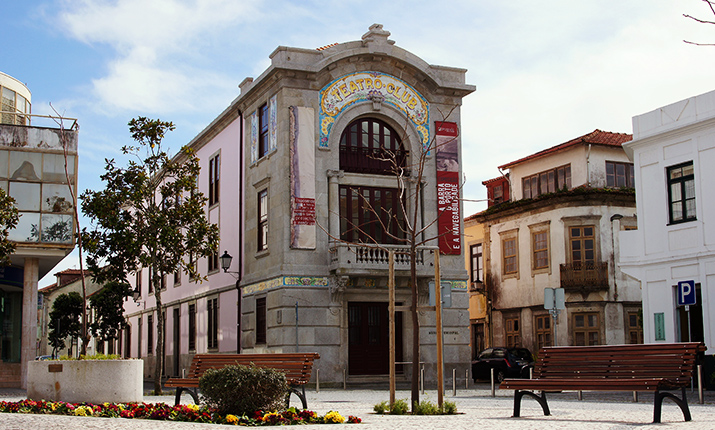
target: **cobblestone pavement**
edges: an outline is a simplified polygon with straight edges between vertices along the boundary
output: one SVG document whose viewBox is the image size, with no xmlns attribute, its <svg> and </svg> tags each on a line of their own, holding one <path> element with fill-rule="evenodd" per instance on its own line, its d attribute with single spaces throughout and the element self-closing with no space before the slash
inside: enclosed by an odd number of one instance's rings
<svg viewBox="0 0 715 430">
<path fill-rule="evenodd" d="M 456 403 L 459 414 L 450 416 L 400 416 L 378 415 L 373 412 L 373 405 L 389 399 L 389 392 L 385 390 L 308 390 L 308 408 L 322 415 L 332 410 L 340 412 L 343 416 L 358 415 L 364 422 L 356 428 L 393 430 L 412 429 L 465 429 L 488 428 L 497 430 L 556 429 L 631 429 L 651 424 L 653 416 L 653 394 L 641 393 L 637 404 L 630 393 L 584 393 L 582 401 L 577 400 L 576 393 L 550 394 L 549 400 L 552 416 L 544 416 L 539 406 L 533 399 L 524 398 L 520 418 L 512 418 L 513 391 L 496 391 L 496 396 L 492 397 L 488 385 L 481 385 L 476 388 L 458 390 L 455 397 L 450 390 L 445 393 L 445 399 Z M 0 429 L 72 429 L 76 428 L 110 430 L 129 429 L 192 429 L 196 430 L 225 428 L 230 426 L 176 422 L 42 415 L 0 414 Z M 693 422 L 684 422 L 680 409 L 670 400 L 664 401 L 662 423 L 653 428 L 715 429 L 715 392 L 706 392 L 703 405 L 699 404 L 697 392 L 687 391 Z M 25 398 L 24 390 L 0 390 L 0 400 L 17 401 Z M 173 404 L 173 396 L 146 396 L 144 401 L 153 403 L 162 402 Z M 436 402 L 436 392 L 427 391 L 420 399 Z M 396 399 L 410 399 L 409 391 L 398 391 Z M 299 429 L 326 429 L 325 425 L 308 425 Z"/>
</svg>

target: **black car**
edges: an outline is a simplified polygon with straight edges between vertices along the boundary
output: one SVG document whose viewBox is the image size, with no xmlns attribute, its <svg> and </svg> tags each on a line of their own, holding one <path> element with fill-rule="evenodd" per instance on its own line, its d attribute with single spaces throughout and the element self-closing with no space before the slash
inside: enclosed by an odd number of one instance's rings
<svg viewBox="0 0 715 430">
<path fill-rule="evenodd" d="M 491 380 L 491 369 L 494 368 L 495 379 L 500 382 L 506 378 L 528 378 L 530 371 L 534 364 L 534 360 L 530 351 L 525 348 L 516 348 L 494 347 L 483 350 L 472 363 L 472 375 L 474 380 Z"/>
</svg>

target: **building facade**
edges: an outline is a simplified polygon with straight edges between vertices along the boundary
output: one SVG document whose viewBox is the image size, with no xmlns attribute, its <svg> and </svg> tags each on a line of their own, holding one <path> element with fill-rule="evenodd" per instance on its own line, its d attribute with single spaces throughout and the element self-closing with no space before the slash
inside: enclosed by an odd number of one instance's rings
<svg viewBox="0 0 715 430">
<path fill-rule="evenodd" d="M 469 275 L 469 301 L 470 335 L 471 357 L 473 358 L 484 349 L 491 346 L 490 342 L 488 305 L 489 301 L 484 276 L 484 251 L 485 247 L 484 240 L 484 226 L 476 220 L 477 213 L 464 219 L 465 265 Z"/>
<path fill-rule="evenodd" d="M 485 282 L 493 346 L 523 346 L 535 352 L 542 346 L 616 344 L 642 342 L 639 325 L 640 291 L 638 283 L 621 272 L 615 264 L 618 253 L 618 231 L 636 227 L 633 168 L 620 144 L 631 139 L 630 135 L 596 131 L 499 167 L 500 172 L 507 170 L 511 200 L 498 204 L 491 202 L 487 210 L 474 216 L 475 220 L 483 224 L 485 239 Z M 545 305 L 546 290 L 558 294 L 554 289 L 563 289 L 565 303 L 554 319 Z M 503 178 L 484 182 L 488 186 L 504 185 Z"/>
<path fill-rule="evenodd" d="M 703 341 L 708 348 L 707 354 L 711 354 L 715 336 L 713 317 L 715 305 L 711 299 L 715 294 L 715 230 L 709 227 L 715 222 L 715 200 L 707 190 L 707 184 L 715 183 L 714 173 L 708 168 L 715 159 L 715 92 L 710 92 L 673 103 L 633 118 L 633 141 L 623 146 L 634 163 L 636 175 L 636 196 L 639 230 L 620 233 L 622 246 L 620 262 L 622 270 L 641 281 L 643 293 L 643 318 L 645 343 Z M 678 303 L 693 303 L 687 307 Z M 713 384 L 709 376 L 706 383 Z"/>
<path fill-rule="evenodd" d="M 341 383 L 346 379 L 382 378 L 388 374 L 388 318 L 389 250 L 396 251 L 395 280 L 398 306 L 411 303 L 409 236 L 415 231 L 415 258 L 421 342 L 420 361 L 425 363 L 427 381 L 436 379 L 436 318 L 428 306 L 430 281 L 434 281 L 436 260 L 440 262 L 442 286 L 450 292 L 451 306 L 443 310 L 445 365 L 465 370 L 470 362 L 467 275 L 464 269 L 460 196 L 460 109 L 462 98 L 475 90 L 465 82 L 465 70 L 431 65 L 395 45 L 381 25 L 373 25 L 361 40 L 312 49 L 278 47 L 271 55 L 271 66 L 256 79 L 246 78 L 240 85 L 241 93 L 230 106 L 190 143 L 201 160 L 200 190 L 209 197 L 208 219 L 220 226 L 220 252 L 235 256 L 227 273 L 219 269 L 219 255 L 197 263 L 202 273 L 208 273 L 208 282 L 197 283 L 180 274 L 167 278 L 164 299 L 167 322 L 166 374 L 180 374 L 196 352 L 318 352 L 321 383 Z M 147 291 L 148 280 L 145 272 L 137 277 L 143 297 L 137 304 L 127 303 L 129 355 L 151 362 L 157 308 Z M 396 334 L 397 362 L 411 361 L 412 324 L 408 313 L 398 312 Z M 409 376 L 408 364 L 397 368 Z"/>
<path fill-rule="evenodd" d="M 63 127 L 57 128 L 54 120 L 44 120 L 55 127 L 39 127 L 44 118 L 32 116 L 30 92 L 25 85 L 4 73 L 0 73 L 0 92 L 2 96 L 2 111 L 0 115 L 0 187 L 15 200 L 20 216 L 17 226 L 9 232 L 9 239 L 17 244 L 11 259 L 11 265 L 0 269 L 0 387 L 25 387 L 28 361 L 34 360 L 37 354 L 38 336 L 38 280 L 50 271 L 74 248 L 75 230 L 73 211 L 76 204 L 78 133 L 73 119 L 62 119 Z"/>
</svg>

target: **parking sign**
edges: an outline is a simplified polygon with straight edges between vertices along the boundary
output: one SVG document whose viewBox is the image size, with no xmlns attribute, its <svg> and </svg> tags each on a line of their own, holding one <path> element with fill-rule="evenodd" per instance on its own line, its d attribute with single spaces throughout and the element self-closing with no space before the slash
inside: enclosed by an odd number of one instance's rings
<svg viewBox="0 0 715 430">
<path fill-rule="evenodd" d="M 696 305 L 696 298 L 695 283 L 692 279 L 687 281 L 678 281 L 677 298 L 677 302 L 678 306 Z"/>
</svg>

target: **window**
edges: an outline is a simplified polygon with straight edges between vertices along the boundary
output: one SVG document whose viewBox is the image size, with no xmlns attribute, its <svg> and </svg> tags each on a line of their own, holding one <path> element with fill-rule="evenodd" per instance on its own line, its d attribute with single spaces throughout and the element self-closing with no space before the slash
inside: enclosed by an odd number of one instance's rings
<svg viewBox="0 0 715 430">
<path fill-rule="evenodd" d="M 267 189 L 259 192 L 257 196 L 258 216 L 258 220 L 257 251 L 263 251 L 268 249 L 268 194 Z"/>
<path fill-rule="evenodd" d="M 147 348 L 147 355 L 153 355 L 153 315 L 149 314 L 147 318 L 147 331 L 148 329 L 147 338 L 148 343 Z"/>
<path fill-rule="evenodd" d="M 534 198 L 542 194 L 551 193 L 564 189 L 571 189 L 571 174 L 570 165 L 565 165 L 559 167 L 526 177 L 522 178 L 522 190 L 523 198 Z"/>
<path fill-rule="evenodd" d="M 506 276 L 506 274 L 515 274 L 517 271 L 517 243 L 516 238 L 509 238 L 502 241 L 503 255 L 503 272 Z"/>
<path fill-rule="evenodd" d="M 483 282 L 483 265 L 482 244 L 476 244 L 470 246 L 470 262 L 471 280 L 472 284 L 476 284 L 478 282 Z"/>
<path fill-rule="evenodd" d="M 196 304 L 189 304 L 188 309 L 188 348 L 191 352 L 196 350 Z"/>
<path fill-rule="evenodd" d="M 218 349 L 218 298 L 212 298 L 207 300 L 208 328 L 208 349 Z"/>
<path fill-rule="evenodd" d="M 606 187 L 624 187 L 633 188 L 635 187 L 634 176 L 634 167 L 632 163 L 611 162 L 607 161 L 606 164 Z"/>
<path fill-rule="evenodd" d="M 143 330 L 142 322 L 142 318 L 138 316 L 138 343 L 137 347 L 138 349 L 137 358 L 141 358 L 142 356 L 142 328 Z"/>
<path fill-rule="evenodd" d="M 268 104 L 263 104 L 259 109 L 259 128 L 258 157 L 260 158 L 264 156 L 268 153 L 269 145 L 269 132 L 270 116 L 269 112 Z"/>
<path fill-rule="evenodd" d="M 532 259 L 533 269 L 543 269 L 549 267 L 548 232 L 548 230 L 544 231 L 532 232 L 532 241 L 533 257 Z"/>
<path fill-rule="evenodd" d="M 627 340 L 629 344 L 641 344 L 644 342 L 643 335 L 643 330 L 641 321 L 641 317 L 639 312 L 633 311 L 635 312 L 628 312 L 627 317 Z"/>
<path fill-rule="evenodd" d="M 694 170 L 692 161 L 679 165 L 667 168 L 668 182 L 668 192 L 670 223 L 676 223 L 696 220 L 695 191 Z"/>
<path fill-rule="evenodd" d="M 495 204 L 502 203 L 503 201 L 503 184 L 500 184 L 493 187 L 493 203 Z"/>
<path fill-rule="evenodd" d="M 221 155 L 217 154 L 209 160 L 209 194 L 208 199 L 209 207 L 219 202 L 219 196 L 220 164 L 220 156 Z"/>
<path fill-rule="evenodd" d="M 508 318 L 505 320 L 506 334 L 506 347 L 516 347 L 520 346 L 520 330 L 519 317 L 515 318 Z"/>
<path fill-rule="evenodd" d="M 536 315 L 536 332 L 535 332 L 537 344 L 537 348 L 552 346 L 551 318 L 551 316 L 547 314 L 547 315 Z"/>
<path fill-rule="evenodd" d="M 181 271 L 182 270 L 178 269 L 174 272 L 174 285 L 175 287 L 180 285 L 181 283 Z"/>
<path fill-rule="evenodd" d="M 581 226 L 579 227 L 569 227 L 570 243 L 571 260 L 575 269 L 579 269 L 583 265 L 593 265 L 595 262 L 595 228 L 592 226 Z"/>
<path fill-rule="evenodd" d="M 382 121 L 371 118 L 362 118 L 353 122 L 343 131 L 340 141 L 340 169 L 349 172 L 379 174 L 393 174 L 394 165 L 405 167 L 408 152 L 404 150 L 400 137 L 391 127 Z"/>
<path fill-rule="evenodd" d="M 208 272 L 218 271 L 219 267 L 219 256 L 218 252 L 214 252 L 209 256 L 207 257 L 208 263 Z"/>
<path fill-rule="evenodd" d="M 135 282 L 137 291 L 138 290 L 139 292 L 141 297 L 142 291 L 142 271 L 140 268 L 136 273 Z"/>
<path fill-rule="evenodd" d="M 402 238 L 406 235 L 403 228 L 404 222 L 402 207 L 398 189 L 369 187 L 345 186 L 340 186 L 340 207 L 341 239 L 348 242 L 376 242 L 382 244 L 393 244 L 398 243 L 398 238 Z"/>
<path fill-rule="evenodd" d="M 577 346 L 581 346 L 600 345 L 600 332 L 599 315 L 596 313 L 578 313 L 573 315 L 573 344 Z"/>
<path fill-rule="evenodd" d="M 161 289 L 164 290 L 166 289 L 167 283 L 166 276 L 165 274 L 161 274 L 160 279 Z"/>
<path fill-rule="evenodd" d="M 266 297 L 256 298 L 256 344 L 266 344 L 266 334 L 267 330 L 266 323 Z"/>
</svg>

